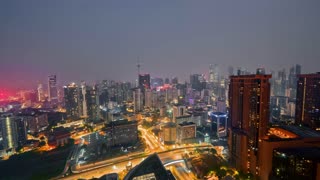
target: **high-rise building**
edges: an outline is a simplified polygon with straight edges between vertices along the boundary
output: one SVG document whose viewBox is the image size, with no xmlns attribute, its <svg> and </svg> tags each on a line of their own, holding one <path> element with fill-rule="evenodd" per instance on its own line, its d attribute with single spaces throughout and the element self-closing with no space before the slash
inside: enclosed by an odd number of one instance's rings
<svg viewBox="0 0 320 180">
<path fill-rule="evenodd" d="M 287 96 L 292 100 L 290 101 L 295 101 L 296 96 L 297 82 L 298 77 L 297 79 L 297 77 L 300 73 L 301 75 L 301 65 L 297 64 L 296 65 L 291 67 L 289 71 L 289 73 L 287 87 L 286 91 L 289 93 L 285 95 Z"/>
<path fill-rule="evenodd" d="M 107 124 L 106 127 L 106 131 L 107 137 L 109 137 L 111 141 L 110 144 L 112 146 L 122 146 L 136 143 L 138 139 L 138 125 L 137 121 L 129 121 L 126 119 L 121 119 L 119 120 L 113 121 Z"/>
<path fill-rule="evenodd" d="M 269 80 L 272 75 L 263 75 L 258 74 L 254 75 L 248 75 L 230 76 L 229 100 L 230 106 L 230 122 L 231 122 L 229 130 L 230 134 L 228 143 L 230 152 L 231 161 L 237 168 L 246 172 L 250 172 L 254 174 L 258 171 L 257 166 L 258 157 L 257 156 L 257 152 L 259 148 L 259 141 L 267 134 L 267 127 L 269 120 L 270 85 Z"/>
<path fill-rule="evenodd" d="M 39 102 L 44 101 L 44 92 L 42 83 L 40 83 L 38 84 L 37 93 L 37 99 Z"/>
<path fill-rule="evenodd" d="M 171 83 L 174 84 L 178 84 L 178 79 L 179 78 L 175 77 L 173 79 L 172 77 Z"/>
<path fill-rule="evenodd" d="M 310 127 L 317 130 L 320 130 L 320 73 L 315 73 L 317 74 L 304 74 L 298 75 L 297 91 L 296 100 L 296 106 L 295 123 L 300 125 L 300 124 L 309 126 Z"/>
<path fill-rule="evenodd" d="M 202 78 L 204 77 L 200 74 L 194 74 L 190 75 L 190 80 L 191 88 L 196 90 L 199 91 L 203 90 L 205 87 L 205 82 L 200 80 L 204 79 Z"/>
<path fill-rule="evenodd" d="M 211 122 L 212 131 L 220 138 L 221 137 L 226 137 L 227 135 L 227 121 L 228 117 L 226 113 L 216 112 L 214 112 L 210 114 Z"/>
<path fill-rule="evenodd" d="M 48 100 L 53 103 L 57 103 L 58 102 L 58 98 L 57 83 L 56 75 L 51 75 L 49 76 L 48 77 Z"/>
<path fill-rule="evenodd" d="M 134 89 L 133 90 L 133 94 L 134 110 L 136 112 L 141 111 L 143 106 L 143 95 L 140 88 L 136 88 Z"/>
<path fill-rule="evenodd" d="M 228 75 L 230 76 L 234 75 L 234 70 L 233 66 L 229 66 L 228 69 Z"/>
<path fill-rule="evenodd" d="M 218 65 L 216 64 L 210 64 L 209 69 L 209 82 L 214 83 L 218 83 L 219 79 L 218 81 Z"/>
<path fill-rule="evenodd" d="M 81 98 L 82 96 L 81 101 L 82 108 L 81 106 L 82 111 L 81 115 L 85 117 L 88 117 L 87 106 L 86 94 L 87 92 L 86 87 L 87 89 L 86 84 L 83 80 L 81 83 Z"/>
<path fill-rule="evenodd" d="M 146 89 L 145 92 L 145 106 L 151 108 L 152 106 L 152 102 L 153 98 L 152 97 L 153 93 L 151 89 Z"/>
<path fill-rule="evenodd" d="M 89 120 L 95 121 L 99 120 L 99 113 L 100 115 L 99 108 L 99 100 L 98 95 L 97 88 L 95 85 L 91 87 L 87 87 L 86 91 L 86 95 L 85 97 L 87 109 L 87 113 Z"/>
<path fill-rule="evenodd" d="M 301 73 L 301 68 L 302 70 L 301 65 L 297 64 L 296 63 L 295 69 L 295 73 L 296 75 L 300 75 Z"/>
<path fill-rule="evenodd" d="M 10 113 L 6 114 L 1 115 L 0 122 L 1 133 L 0 134 L 2 141 L 2 145 L 4 150 L 8 150 L 12 152 L 15 152 L 15 148 L 19 147 L 18 146 L 18 136 L 17 127 L 15 121 L 15 117 Z"/>
<path fill-rule="evenodd" d="M 187 111 L 186 106 L 180 105 L 174 105 L 172 109 L 173 109 L 172 116 L 174 123 L 176 119 L 176 117 L 178 117 L 182 116 L 187 115 Z"/>
<path fill-rule="evenodd" d="M 165 82 L 163 83 L 168 84 L 170 83 L 170 82 L 169 78 L 165 78 Z"/>
<path fill-rule="evenodd" d="M 18 146 L 22 147 L 26 143 L 27 139 L 27 121 L 26 123 L 25 119 L 19 117 L 15 117 L 15 121 L 17 129 L 17 133 L 18 137 L 17 138 L 18 142 Z"/>
<path fill-rule="evenodd" d="M 139 74 L 139 87 L 143 89 L 143 90 L 146 89 L 150 89 L 150 74 Z"/>
<path fill-rule="evenodd" d="M 164 82 L 162 78 L 156 77 L 155 78 L 151 78 L 151 86 L 152 88 L 156 88 L 160 86 L 163 86 Z"/>
<path fill-rule="evenodd" d="M 79 99 L 79 95 L 80 95 L 78 87 L 75 83 L 72 83 L 64 87 L 64 92 L 65 106 L 68 119 L 69 118 L 74 119 L 79 118 L 81 114 L 80 110 L 82 110 L 78 107 L 81 107 L 81 103 Z"/>
</svg>

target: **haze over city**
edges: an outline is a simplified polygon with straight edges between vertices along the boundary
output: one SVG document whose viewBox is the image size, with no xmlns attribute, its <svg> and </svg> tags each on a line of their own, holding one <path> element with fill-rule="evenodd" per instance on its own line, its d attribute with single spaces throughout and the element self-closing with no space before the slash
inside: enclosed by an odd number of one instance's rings
<svg viewBox="0 0 320 180">
<path fill-rule="evenodd" d="M 288 180 L 296 179 L 320 180 L 320 22 L 320 0 L 280 0 L 257 1 L 251 0 L 231 1 L 146 1 L 127 1 L 109 0 L 101 1 L 67 0 L 63 1 L 37 0 L 0 0 L 0 126 L 0 179 L 61 180 L 101 180 L 105 179 L 124 180 Z"/>
<path fill-rule="evenodd" d="M 307 73 L 316 72 L 319 66 L 320 50 L 320 34 L 319 13 L 320 2 L 316 0 L 305 1 L 291 0 L 280 1 L 274 0 L 261 2 L 244 0 L 244 1 L 116 1 L 0 1 L 0 18 L 2 25 L 0 32 L 0 77 L 1 89 L 19 89 L 35 87 L 38 82 L 46 82 L 48 74 L 57 74 L 59 84 L 63 85 L 73 81 L 85 80 L 91 82 L 106 79 L 112 79 L 120 81 L 135 81 L 137 74 L 136 62 L 140 58 L 141 72 L 149 73 L 153 76 L 166 77 L 172 77 L 177 76 L 181 82 L 188 80 L 189 74 L 198 73 L 208 74 L 209 64 L 218 64 L 220 72 L 224 74 L 229 65 L 246 68 L 250 71 L 254 71 L 256 67 L 265 67 L 268 73 L 271 69 L 276 71 L 297 64 L 302 64 L 302 71 Z"/>
</svg>

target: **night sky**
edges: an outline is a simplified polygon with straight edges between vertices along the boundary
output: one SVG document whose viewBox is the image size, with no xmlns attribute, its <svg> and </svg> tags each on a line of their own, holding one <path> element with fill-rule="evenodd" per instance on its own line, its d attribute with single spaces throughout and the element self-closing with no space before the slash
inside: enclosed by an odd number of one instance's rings
<svg viewBox="0 0 320 180">
<path fill-rule="evenodd" d="M 105 79 L 112 79 L 122 81 L 133 81 L 137 75 L 136 63 L 139 56 L 142 66 L 141 71 L 148 73 L 152 76 L 169 77 L 176 76 L 182 80 L 188 80 L 191 73 L 207 73 L 210 64 L 218 64 L 222 73 L 226 72 L 228 66 L 232 65 L 236 68 L 240 66 L 252 71 L 257 67 L 265 67 L 267 71 L 287 68 L 297 63 L 301 64 L 303 73 L 320 71 L 320 0 L 276 0 L 258 1 L 254 0 L 214 1 L 189 1 L 185 0 L 179 1 L 169 0 L 165 1 L 135 0 L 122 1 L 116 0 L 95 1 L 67 0 L 63 1 L 31 0 L 1 0 L 0 5 L 0 88 L 35 88 L 38 81 L 45 83 L 49 74 L 56 74 L 61 85 L 71 81 L 85 80 L 89 82 Z"/>
</svg>

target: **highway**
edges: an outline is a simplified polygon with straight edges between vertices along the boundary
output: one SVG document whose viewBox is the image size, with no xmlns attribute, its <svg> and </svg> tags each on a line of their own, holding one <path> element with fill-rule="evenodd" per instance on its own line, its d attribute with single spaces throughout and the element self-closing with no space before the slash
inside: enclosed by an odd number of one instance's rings
<svg viewBox="0 0 320 180">
<path fill-rule="evenodd" d="M 94 177 L 99 177 L 105 174 L 112 173 L 119 173 L 126 169 L 126 166 L 129 162 L 132 163 L 132 168 L 138 164 L 145 158 L 151 154 L 158 153 L 160 158 L 163 163 L 174 160 L 182 159 L 181 155 L 187 151 L 191 151 L 197 148 L 203 148 L 214 147 L 210 144 L 201 144 L 203 145 L 196 144 L 192 144 L 188 145 L 184 144 L 180 145 L 164 146 L 160 143 L 150 130 L 152 128 L 146 129 L 139 126 L 139 130 L 140 130 L 142 134 L 142 138 L 144 138 L 147 145 L 147 147 L 144 152 L 137 152 L 129 153 L 126 155 L 121 156 L 110 159 L 103 160 L 98 162 L 81 165 L 77 165 L 75 164 L 71 165 L 71 170 L 73 174 L 61 179 L 90 179 Z M 181 163 L 177 163 L 166 167 L 168 168 L 171 167 L 177 173 L 179 178 L 194 177 L 193 173 L 188 173 L 185 167 L 185 165 L 181 166 Z M 83 138 L 91 143 L 93 143 L 89 141 L 96 141 L 95 138 L 96 134 L 93 133 Z M 77 154 L 71 158 L 76 159 L 79 153 L 75 153 Z M 74 151 L 77 152 L 78 148 Z"/>
<path fill-rule="evenodd" d="M 95 167 L 87 168 L 85 172 L 79 172 L 75 174 L 62 178 L 61 179 L 71 180 L 76 179 L 90 179 L 94 177 L 99 177 L 105 174 L 112 173 L 119 173 L 123 171 L 128 163 L 131 162 L 133 167 L 140 163 L 146 157 L 152 153 L 149 154 L 141 155 L 141 157 L 137 157 L 130 159 L 127 157 L 119 157 L 119 160 L 115 161 L 114 159 L 109 159 L 109 161 L 114 161 L 105 164 L 101 167 Z M 170 160 L 175 160 L 182 159 L 182 155 L 185 151 L 187 149 L 195 149 L 196 147 L 184 147 L 161 152 L 158 153 L 158 154 L 163 163 Z M 200 145 L 202 146 L 197 146 L 200 148 L 206 148 L 210 146 L 211 145 Z M 183 164 L 183 169 L 185 169 L 184 166 Z"/>
</svg>

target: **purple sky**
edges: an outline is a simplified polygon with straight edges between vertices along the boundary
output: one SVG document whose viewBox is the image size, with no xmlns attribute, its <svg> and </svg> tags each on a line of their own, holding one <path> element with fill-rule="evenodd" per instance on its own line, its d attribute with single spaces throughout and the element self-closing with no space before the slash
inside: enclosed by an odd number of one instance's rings
<svg viewBox="0 0 320 180">
<path fill-rule="evenodd" d="M 136 63 L 139 56 L 142 64 L 142 72 L 149 72 L 153 76 L 171 77 L 176 75 L 179 79 L 188 80 L 191 73 L 207 73 L 209 64 L 219 64 L 222 73 L 227 71 L 227 66 L 232 65 L 236 68 L 241 66 L 253 71 L 257 67 L 263 66 L 268 70 L 278 70 L 300 63 L 304 73 L 319 71 L 320 59 L 320 0 L 280 0 L 257 1 L 253 0 L 215 1 L 153 1 L 147 0 L 131 1 L 121 1 L 117 0 L 97 1 L 68 0 L 64 1 L 30 0 L 2 0 L 0 4 L 0 88 L 13 88 L 36 87 L 37 81 L 45 82 L 48 74 L 57 74 L 60 84 L 72 81 L 85 80 L 91 82 L 95 80 L 110 79 L 125 81 L 134 81 L 136 74 Z"/>
</svg>

